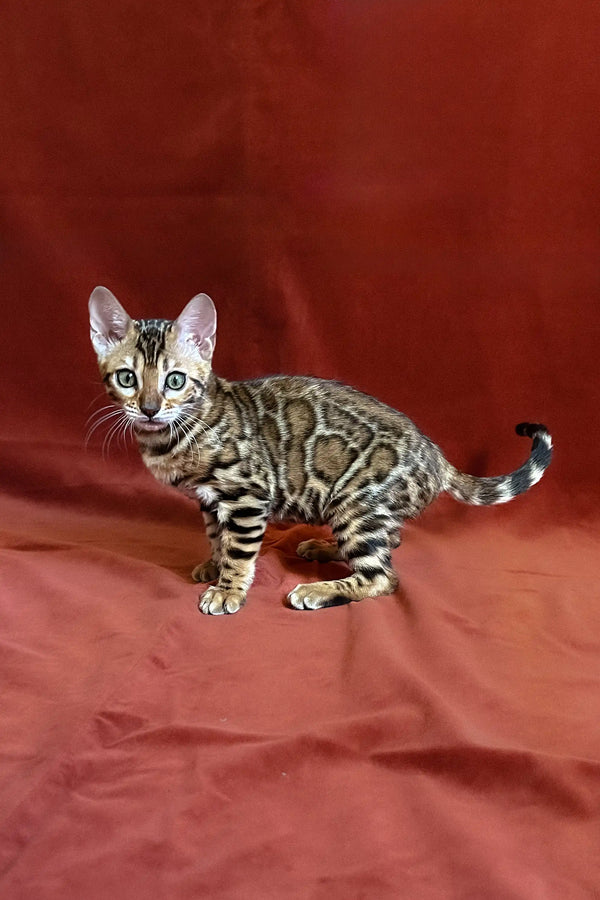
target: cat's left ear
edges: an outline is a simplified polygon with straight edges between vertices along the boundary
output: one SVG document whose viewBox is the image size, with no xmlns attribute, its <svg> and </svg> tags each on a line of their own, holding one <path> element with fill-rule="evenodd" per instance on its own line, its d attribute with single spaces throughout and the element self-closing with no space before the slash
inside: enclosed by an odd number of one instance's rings
<svg viewBox="0 0 600 900">
<path fill-rule="evenodd" d="M 103 286 L 98 286 L 93 291 L 89 299 L 90 327 L 90 337 L 95 350 L 99 357 L 105 356 L 110 349 L 124 339 L 130 327 L 132 320 L 112 292 Z"/>
<path fill-rule="evenodd" d="M 195 296 L 188 303 L 175 321 L 178 338 L 184 343 L 190 343 L 195 346 L 203 360 L 210 361 L 213 355 L 216 339 L 216 329 L 217 319 L 216 310 L 212 300 L 207 294 L 202 293 Z"/>
</svg>

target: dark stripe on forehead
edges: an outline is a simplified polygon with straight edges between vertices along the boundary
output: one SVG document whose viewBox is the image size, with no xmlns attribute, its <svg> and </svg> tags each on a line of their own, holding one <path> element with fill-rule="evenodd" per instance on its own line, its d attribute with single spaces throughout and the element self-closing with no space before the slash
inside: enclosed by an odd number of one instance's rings
<svg viewBox="0 0 600 900">
<path fill-rule="evenodd" d="M 159 319 L 142 319 L 135 322 L 138 335 L 136 347 L 142 354 L 147 364 L 153 365 L 157 365 L 158 357 L 161 352 L 165 350 L 165 342 L 166 334 L 170 331 L 172 324 L 169 320 Z"/>
</svg>

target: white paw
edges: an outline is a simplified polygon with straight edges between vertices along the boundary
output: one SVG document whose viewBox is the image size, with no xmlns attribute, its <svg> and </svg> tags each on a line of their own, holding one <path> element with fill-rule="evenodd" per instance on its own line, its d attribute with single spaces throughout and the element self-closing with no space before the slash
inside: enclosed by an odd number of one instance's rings
<svg viewBox="0 0 600 900">
<path fill-rule="evenodd" d="M 287 598 L 292 607 L 301 610 L 312 610 L 347 602 L 350 598 L 344 598 L 325 582 L 320 582 L 312 584 L 299 584 L 288 594 Z"/>
<path fill-rule="evenodd" d="M 237 591 L 225 591 L 216 587 L 209 587 L 200 598 L 198 607 L 201 612 L 208 615 L 219 615 L 232 614 L 238 612 L 245 603 L 245 595 Z"/>
</svg>

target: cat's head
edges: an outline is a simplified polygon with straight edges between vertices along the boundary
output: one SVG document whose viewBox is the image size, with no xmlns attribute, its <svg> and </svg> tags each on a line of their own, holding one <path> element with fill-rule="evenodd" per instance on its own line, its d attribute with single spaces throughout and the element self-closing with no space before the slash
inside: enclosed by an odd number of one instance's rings
<svg viewBox="0 0 600 900">
<path fill-rule="evenodd" d="M 175 320 L 151 319 L 133 320 L 113 294 L 106 287 L 96 287 L 89 298 L 91 340 L 98 358 L 99 367 L 109 395 L 130 421 L 138 435 L 148 438 L 169 434 L 172 426 L 202 403 L 211 372 L 211 362 L 215 344 L 216 328 L 216 311 L 212 300 L 205 293 L 194 296 Z"/>
</svg>

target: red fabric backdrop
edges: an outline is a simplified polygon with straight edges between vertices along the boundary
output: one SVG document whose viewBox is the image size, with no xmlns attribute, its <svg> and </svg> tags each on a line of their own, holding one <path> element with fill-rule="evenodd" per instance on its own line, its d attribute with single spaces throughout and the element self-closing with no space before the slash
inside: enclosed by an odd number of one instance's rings
<svg viewBox="0 0 600 900">
<path fill-rule="evenodd" d="M 158 2 L 52 4 L 5 0 L 0 9 L 0 259 L 3 303 L 0 480 L 3 490 L 1 620 L 0 892 L 3 898 L 359 898 L 584 898 L 600 894 L 600 598 L 597 586 L 599 205 L 600 6 L 592 0 L 511 3 L 361 0 Z M 102 459 L 102 434 L 84 451 L 85 421 L 101 392 L 88 334 L 86 299 L 97 282 L 111 287 L 133 316 L 174 316 L 195 292 L 210 292 L 220 312 L 215 368 L 230 378 L 286 371 L 342 378 L 405 411 L 461 466 L 481 475 L 514 469 L 528 451 L 512 430 L 522 418 L 547 422 L 556 440 L 556 461 L 539 487 L 509 507 L 473 511 L 443 499 L 409 531 L 395 557 L 403 587 L 395 597 L 304 615 L 283 608 L 280 598 L 299 580 L 318 577 L 319 566 L 296 560 L 293 549 L 304 529 L 270 530 L 248 607 L 236 618 L 200 617 L 188 573 L 206 549 L 194 507 L 153 483 L 135 454 L 115 447 Z"/>
</svg>

